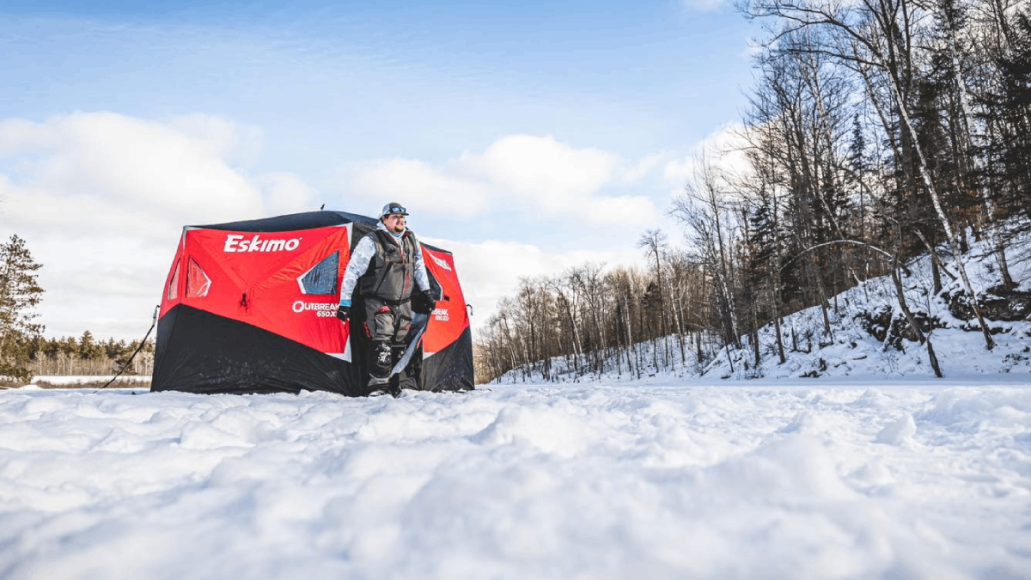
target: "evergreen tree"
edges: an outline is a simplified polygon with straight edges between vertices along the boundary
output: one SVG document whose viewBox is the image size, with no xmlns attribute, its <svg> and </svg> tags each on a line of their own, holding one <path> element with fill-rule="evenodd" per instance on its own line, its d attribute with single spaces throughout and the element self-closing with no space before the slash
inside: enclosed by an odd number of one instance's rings
<svg viewBox="0 0 1031 580">
<path fill-rule="evenodd" d="M 34 261 L 23 239 L 14 234 L 8 242 L 0 245 L 0 375 L 25 380 L 31 378 L 26 366 L 32 341 L 42 333 L 43 326 L 32 321 L 39 315 L 32 310 L 40 301 L 44 290 L 38 285 L 36 273 L 42 266 Z"/>
<path fill-rule="evenodd" d="M 1000 82 L 996 88 L 982 97 L 987 110 L 983 117 L 994 137 L 987 146 L 989 159 L 987 180 L 994 190 L 998 191 L 1002 209 L 1009 214 L 1021 213 L 1031 219 L 1031 120 L 1031 11 L 1017 12 L 1009 35 L 1011 44 L 1008 50 L 998 56 L 995 63 L 999 70 Z"/>
<path fill-rule="evenodd" d="M 105 352 L 103 346 L 97 343 L 89 330 L 86 330 L 80 338 L 79 343 L 78 355 L 81 359 L 88 360 L 99 359 L 105 357 Z"/>
</svg>

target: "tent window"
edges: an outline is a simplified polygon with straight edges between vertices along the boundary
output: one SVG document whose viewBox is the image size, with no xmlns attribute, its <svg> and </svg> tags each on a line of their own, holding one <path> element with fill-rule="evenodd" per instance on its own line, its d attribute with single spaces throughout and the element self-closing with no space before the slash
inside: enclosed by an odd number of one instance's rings
<svg viewBox="0 0 1031 580">
<path fill-rule="evenodd" d="M 329 295 L 337 293 L 339 264 L 339 252 L 334 252 L 308 271 L 298 280 L 302 293 L 312 295 Z"/>
<path fill-rule="evenodd" d="M 195 261 L 191 258 L 188 265 L 186 296 L 188 298 L 198 298 L 207 296 L 211 285 L 211 280 Z"/>
<path fill-rule="evenodd" d="M 180 265 L 179 261 L 177 261 L 174 267 L 172 276 L 167 291 L 167 300 L 176 300 L 178 297 L 178 288 Z"/>
</svg>

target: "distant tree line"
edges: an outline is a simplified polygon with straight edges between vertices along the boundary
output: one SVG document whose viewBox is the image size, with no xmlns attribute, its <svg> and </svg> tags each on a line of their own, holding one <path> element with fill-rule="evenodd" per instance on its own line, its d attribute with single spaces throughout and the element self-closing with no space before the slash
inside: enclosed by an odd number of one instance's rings
<svg viewBox="0 0 1031 580">
<path fill-rule="evenodd" d="M 719 355 L 721 346 L 752 347 L 757 365 L 764 347 L 783 360 L 785 349 L 807 348 L 790 329 L 777 329 L 775 345 L 759 345 L 757 329 L 803 307 L 820 306 L 824 323 L 815 340 L 831 340 L 835 295 L 869 277 L 889 275 L 896 289 L 898 315 L 913 329 L 937 372 L 934 348 L 902 291 L 907 261 L 920 254 L 932 255 L 930 287 L 937 293 L 952 283 L 968 297 L 974 328 L 980 330 L 986 350 L 995 347 L 963 258 L 971 236 L 987 243 L 997 268 L 1000 293 L 1015 286 L 1007 259 L 1031 260 L 1029 249 L 1014 247 L 1016 237 L 1031 230 L 1031 6 L 1024 0 L 740 0 L 739 10 L 762 24 L 766 34 L 754 64 L 757 80 L 734 151 L 706 151 L 671 210 L 683 229 L 690 251 L 671 251 L 661 232 L 647 232 L 640 241 L 647 257 L 639 269 L 607 271 L 593 264 L 553 278 L 524 281 L 515 297 L 505 300 L 478 339 L 478 365 L 484 380 L 514 368 L 533 369 L 548 378 L 551 357 L 564 357 L 576 372 L 595 371 L 609 352 L 635 373 L 687 363 L 691 351 L 698 363 Z M 633 343 L 658 340 L 649 357 L 637 357 Z"/>
<path fill-rule="evenodd" d="M 24 347 L 27 357 L 26 366 L 33 376 L 48 375 L 112 375 L 123 368 L 140 345 L 138 340 L 130 341 L 109 339 L 105 340 L 96 340 L 90 331 L 85 331 L 79 338 L 69 337 L 49 339 L 38 336 L 26 341 Z M 155 346 L 153 340 L 148 340 L 133 359 L 130 365 L 125 371 L 125 375 L 152 375 Z"/>
<path fill-rule="evenodd" d="M 711 292 L 704 270 L 681 255 L 668 251 L 660 233 L 653 232 L 642 241 L 656 244 L 658 261 L 654 272 L 630 267 L 604 272 L 600 264 L 588 263 L 556 276 L 521 280 L 516 296 L 501 300 L 498 311 L 478 336 L 476 352 L 477 381 L 484 382 L 518 366 L 528 375 L 536 373 L 549 380 L 566 373 L 581 376 L 594 373 L 612 372 L 638 378 L 661 368 L 695 365 L 714 349 L 712 333 L 707 332 L 707 321 L 714 316 Z M 562 364 L 556 369 L 556 357 Z M 650 346 L 641 343 L 654 340 Z"/>
<path fill-rule="evenodd" d="M 77 338 L 72 337 L 49 339 L 43 337 L 44 326 L 36 322 L 38 315 L 33 308 L 41 301 L 44 291 L 38 282 L 38 271 L 42 266 L 34 260 L 24 239 L 14 234 L 9 240 L 0 244 L 0 383 L 23 384 L 34 376 L 43 375 L 111 375 L 123 368 L 140 345 L 139 341 L 96 340 L 88 330 Z M 154 353 L 154 341 L 147 341 L 126 370 L 126 374 L 147 375 L 152 373 Z"/>
</svg>

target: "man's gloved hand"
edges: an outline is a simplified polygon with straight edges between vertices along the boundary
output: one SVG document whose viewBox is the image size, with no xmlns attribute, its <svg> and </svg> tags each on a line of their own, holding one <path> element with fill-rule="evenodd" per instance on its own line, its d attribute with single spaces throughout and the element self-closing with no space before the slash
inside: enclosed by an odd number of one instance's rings
<svg viewBox="0 0 1031 580">
<path fill-rule="evenodd" d="M 336 317 L 343 322 L 347 322 L 349 318 L 350 312 L 350 305 L 341 304 L 338 308 L 336 312 Z"/>
<path fill-rule="evenodd" d="M 417 290 L 412 297 L 412 311 L 419 314 L 428 315 L 432 313 L 436 305 L 436 299 L 432 292 L 427 290 Z"/>
</svg>

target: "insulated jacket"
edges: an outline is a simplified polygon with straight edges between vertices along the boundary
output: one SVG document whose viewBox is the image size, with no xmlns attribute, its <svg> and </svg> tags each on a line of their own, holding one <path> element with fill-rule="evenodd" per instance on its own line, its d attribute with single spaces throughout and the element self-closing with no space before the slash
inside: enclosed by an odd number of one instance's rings
<svg viewBox="0 0 1031 580">
<path fill-rule="evenodd" d="M 407 229 L 399 238 L 395 238 L 380 221 L 376 230 L 363 237 L 356 246 L 346 269 L 341 286 L 340 304 L 350 306 L 352 294 L 356 285 L 363 296 L 376 298 L 392 304 L 409 300 L 415 284 L 423 290 L 430 290 L 430 285 L 422 255 L 421 246 L 413 233 Z"/>
</svg>

